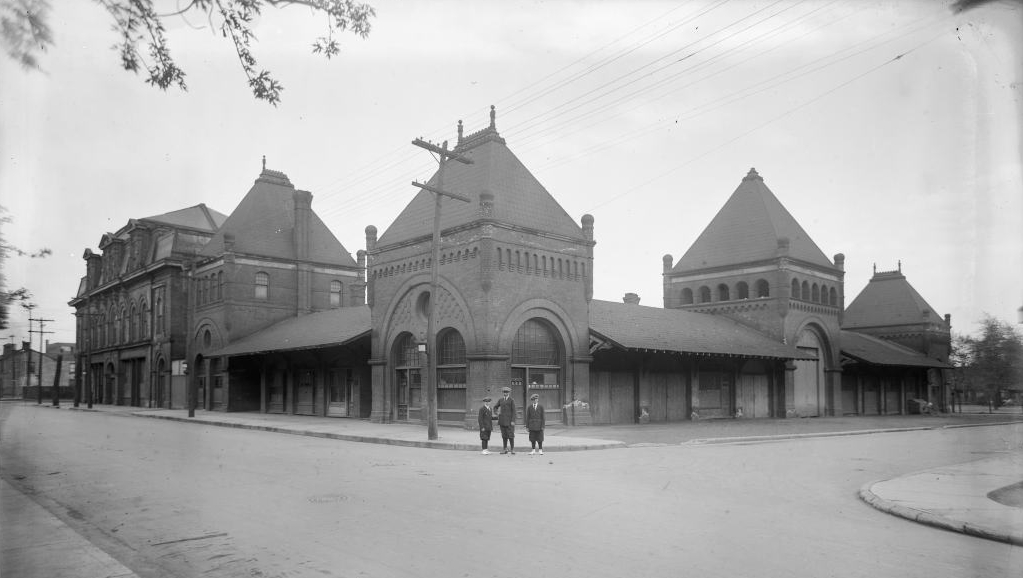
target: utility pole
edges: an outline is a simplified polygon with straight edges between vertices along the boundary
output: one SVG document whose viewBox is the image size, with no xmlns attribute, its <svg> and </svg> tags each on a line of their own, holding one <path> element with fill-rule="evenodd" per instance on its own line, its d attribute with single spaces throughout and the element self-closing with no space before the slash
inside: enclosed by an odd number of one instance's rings
<svg viewBox="0 0 1023 578">
<path fill-rule="evenodd" d="M 37 404 L 42 404 L 43 395 L 42 392 L 42 370 L 43 364 L 44 334 L 52 334 L 52 331 L 44 331 L 45 322 L 52 322 L 52 319 L 34 319 L 30 317 L 29 320 L 30 326 L 29 331 L 30 335 L 33 333 L 38 333 L 40 338 L 40 344 L 38 360 L 38 364 L 36 370 L 38 387 L 37 396 Z M 39 322 L 39 330 L 34 330 L 30 327 L 32 322 Z M 31 335 L 30 342 L 31 344 Z"/>
<path fill-rule="evenodd" d="M 470 203 L 470 198 L 443 190 L 443 177 L 446 160 L 455 160 L 464 164 L 473 164 L 472 160 L 452 151 L 448 150 L 448 142 L 444 141 L 441 147 L 418 138 L 411 143 L 437 155 L 439 165 L 435 187 L 430 186 L 413 181 L 412 185 L 433 193 L 435 198 L 435 205 L 432 244 L 431 279 L 427 336 L 427 412 L 428 440 L 438 439 L 437 422 L 437 354 L 435 328 L 439 286 L 440 236 L 440 223 L 442 200 L 445 196 L 465 202 Z"/>
</svg>

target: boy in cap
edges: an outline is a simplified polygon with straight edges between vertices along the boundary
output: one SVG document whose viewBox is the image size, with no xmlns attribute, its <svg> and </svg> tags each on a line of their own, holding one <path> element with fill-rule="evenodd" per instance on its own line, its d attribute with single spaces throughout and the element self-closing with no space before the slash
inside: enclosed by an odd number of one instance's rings
<svg viewBox="0 0 1023 578">
<path fill-rule="evenodd" d="M 488 396 L 483 398 L 482 402 L 483 404 L 479 410 L 478 417 L 479 429 L 482 448 L 482 454 L 487 455 L 491 453 L 488 449 L 488 444 L 493 427 L 492 428 L 493 413 L 490 406 L 492 399 Z"/>
<path fill-rule="evenodd" d="M 526 424 L 529 434 L 529 438 L 532 448 L 530 455 L 538 454 L 543 455 L 543 445 L 545 422 L 545 416 L 544 407 L 538 403 L 539 394 L 532 394 L 530 397 L 530 403 L 527 407 L 526 414 Z M 536 450 L 539 446 L 539 451 Z"/>
<path fill-rule="evenodd" d="M 510 397 L 511 389 L 505 386 L 502 390 L 503 397 L 499 399 L 495 406 L 498 412 L 498 421 L 501 431 L 504 450 L 500 453 L 514 455 L 514 429 L 516 413 L 515 403 Z M 510 444 L 510 453 L 508 448 Z"/>
</svg>

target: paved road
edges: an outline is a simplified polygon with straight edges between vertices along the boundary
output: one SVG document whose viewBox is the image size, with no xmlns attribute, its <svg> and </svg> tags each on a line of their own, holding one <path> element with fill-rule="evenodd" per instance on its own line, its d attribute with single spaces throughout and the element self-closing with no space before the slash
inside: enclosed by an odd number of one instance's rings
<svg viewBox="0 0 1023 578">
<path fill-rule="evenodd" d="M 858 500 L 857 491 L 866 483 L 946 464 L 965 462 L 1018 449 L 1021 425 L 798 440 L 763 444 L 661 447 L 507 456 L 364 444 L 86 412 L 48 411 L 7 405 L 3 408 L 0 454 L 2 476 L 140 576 L 546 576 L 760 576 L 913 577 L 1010 576 L 1023 566 L 1023 548 L 926 527 L 882 513 Z"/>
</svg>

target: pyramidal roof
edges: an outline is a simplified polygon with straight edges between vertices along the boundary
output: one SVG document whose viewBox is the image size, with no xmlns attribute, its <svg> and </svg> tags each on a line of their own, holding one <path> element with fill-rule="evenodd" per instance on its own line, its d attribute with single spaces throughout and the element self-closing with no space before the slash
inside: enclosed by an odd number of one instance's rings
<svg viewBox="0 0 1023 578">
<path fill-rule="evenodd" d="M 836 268 L 766 185 L 754 168 L 750 170 L 738 187 L 706 228 L 674 267 L 671 272 L 687 272 L 709 268 L 742 264 L 770 259 L 777 256 L 779 238 L 787 238 L 789 242 L 789 257 L 831 269 Z"/>
<path fill-rule="evenodd" d="M 448 198 L 443 198 L 441 214 L 441 230 L 471 222 L 478 218 L 480 193 L 489 192 L 495 197 L 492 220 L 574 238 L 583 238 L 582 229 L 511 151 L 496 130 L 492 106 L 490 127 L 463 138 L 459 122 L 459 141 L 454 151 L 474 162 L 466 164 L 453 160 L 446 162 L 442 184 L 436 172 L 426 184 L 472 199 L 470 203 Z M 422 189 L 404 209 L 378 240 L 378 246 L 389 245 L 432 234 L 435 205 L 434 194 Z"/>
<path fill-rule="evenodd" d="M 295 223 L 295 187 L 284 173 L 268 169 L 264 168 L 252 187 L 209 242 L 205 246 L 200 254 L 209 257 L 220 255 L 225 250 L 224 237 L 229 234 L 234 237 L 233 252 L 292 260 L 298 258 L 293 235 Z M 320 263 L 347 266 L 357 266 L 354 260 L 314 211 L 310 210 L 309 235 L 310 245 L 307 260 Z"/>
<path fill-rule="evenodd" d="M 847 329 L 927 323 L 936 324 L 944 324 L 944 320 L 911 285 L 902 273 L 900 262 L 898 271 L 877 272 L 875 266 L 874 275 L 866 286 L 847 307 L 843 319 L 842 328 Z"/>
<path fill-rule="evenodd" d="M 209 208 L 203 203 L 194 206 L 142 219 L 142 220 L 207 231 L 216 231 L 226 220 L 227 216 Z"/>
</svg>

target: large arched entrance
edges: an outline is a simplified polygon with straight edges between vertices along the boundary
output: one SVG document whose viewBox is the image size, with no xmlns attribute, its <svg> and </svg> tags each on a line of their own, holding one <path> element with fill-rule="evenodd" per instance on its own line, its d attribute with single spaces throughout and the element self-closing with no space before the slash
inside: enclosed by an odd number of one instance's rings
<svg viewBox="0 0 1023 578">
<path fill-rule="evenodd" d="M 540 404 L 544 406 L 548 423 L 559 423 L 563 422 L 564 389 L 563 385 L 564 371 L 563 367 L 564 349 L 556 332 L 546 321 L 534 318 L 526 321 L 518 330 L 515 336 L 512 347 L 510 384 L 512 395 L 519 409 L 517 419 L 522 424 L 522 411 L 532 394 L 538 394 Z"/>
<path fill-rule="evenodd" d="M 793 403 L 793 409 L 797 415 L 803 417 L 820 416 L 825 414 L 825 368 L 827 361 L 827 353 L 825 344 L 816 331 L 808 327 L 801 330 L 795 346 L 803 353 L 813 357 L 813 359 L 795 360 L 796 370 L 794 374 Z"/>
</svg>

